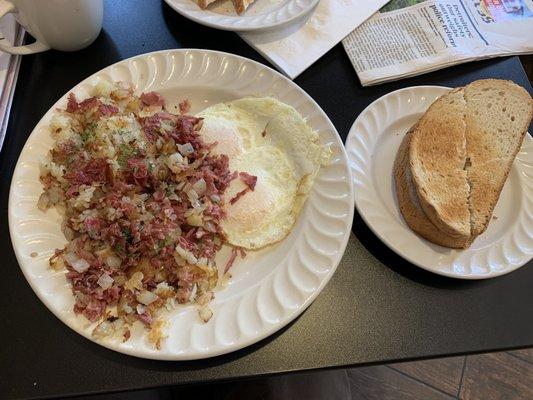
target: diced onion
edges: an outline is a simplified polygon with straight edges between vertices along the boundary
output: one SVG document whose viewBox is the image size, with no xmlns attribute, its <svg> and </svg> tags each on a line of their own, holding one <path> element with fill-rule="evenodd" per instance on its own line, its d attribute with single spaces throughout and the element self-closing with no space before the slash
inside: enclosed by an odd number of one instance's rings
<svg viewBox="0 0 533 400">
<path fill-rule="evenodd" d="M 209 232 L 214 233 L 218 232 L 217 231 L 216 224 L 211 221 L 207 221 L 204 225 L 204 229 Z"/>
<path fill-rule="evenodd" d="M 76 272 L 81 273 L 85 272 L 86 271 L 90 268 L 90 264 L 85 260 L 81 258 L 80 258 L 74 253 L 68 252 L 70 253 L 66 253 L 64 257 L 67 262 Z"/>
<path fill-rule="evenodd" d="M 66 252 L 64 256 L 65 261 L 69 264 L 71 264 L 78 260 L 79 258 L 75 253 L 71 252 Z"/>
<path fill-rule="evenodd" d="M 214 293 L 212 291 L 208 291 L 200 296 L 197 301 L 198 304 L 201 305 L 205 305 L 209 303 L 214 297 Z"/>
<path fill-rule="evenodd" d="M 191 143 L 187 143 L 182 145 L 180 144 L 177 145 L 179 152 L 184 156 L 186 156 L 192 154 L 194 151 L 194 149 Z"/>
<path fill-rule="evenodd" d="M 161 282 L 156 285 L 156 291 L 165 290 L 170 290 L 172 289 L 168 284 L 167 282 Z"/>
<path fill-rule="evenodd" d="M 197 202 L 199 196 L 195 189 L 191 188 L 193 189 L 188 190 L 186 193 L 191 203 L 191 204 Z"/>
<path fill-rule="evenodd" d="M 197 291 L 197 286 L 198 285 L 194 284 L 189 297 L 189 301 L 193 302 L 195 300 Z"/>
<path fill-rule="evenodd" d="M 51 206 L 51 202 L 49 197 L 47 193 L 42 193 L 38 201 L 37 206 L 41 211 L 45 211 Z"/>
<path fill-rule="evenodd" d="M 167 158 L 165 163 L 170 170 L 175 173 L 179 173 L 182 169 L 184 164 L 185 164 L 185 161 L 183 157 L 180 153 L 177 152 L 172 154 Z"/>
<path fill-rule="evenodd" d="M 99 278 L 97 282 L 97 284 L 105 290 L 110 288 L 112 285 L 114 281 L 115 280 L 106 273 L 103 273 Z"/>
<path fill-rule="evenodd" d="M 118 268 L 121 266 L 122 262 L 122 260 L 118 257 L 113 255 L 109 255 L 111 256 L 107 257 L 106 262 L 107 265 L 112 268 Z"/>
<path fill-rule="evenodd" d="M 78 272 L 78 273 L 82 273 L 86 271 L 90 268 L 90 264 L 85 260 L 80 258 L 75 262 L 71 264 L 72 268 Z"/>
<path fill-rule="evenodd" d="M 191 264 L 195 264 L 197 263 L 197 259 L 192 252 L 189 251 L 179 246 L 176 246 L 175 249 L 176 254 L 183 259 Z"/>
<path fill-rule="evenodd" d="M 200 197 L 201 196 L 205 193 L 206 189 L 206 181 L 202 178 L 199 179 L 199 180 L 194 183 L 193 188 L 197 193 Z"/>
<path fill-rule="evenodd" d="M 175 298 L 167 298 L 164 305 L 167 310 L 170 311 L 174 309 L 175 309 Z"/>
<path fill-rule="evenodd" d="M 136 306 L 136 310 L 138 314 L 143 314 L 146 310 L 146 309 L 143 305 L 139 304 Z"/>
<path fill-rule="evenodd" d="M 208 259 L 205 257 L 201 257 L 200 259 L 199 257 L 197 264 L 198 266 L 202 266 L 207 267 L 208 265 Z"/>
<path fill-rule="evenodd" d="M 139 291 L 142 287 L 142 281 L 144 277 L 144 275 L 141 271 L 136 271 L 131 277 L 124 285 L 124 288 L 128 290 L 132 291 L 135 289 L 139 289 Z"/>
<path fill-rule="evenodd" d="M 65 268 L 65 266 L 63 258 L 57 255 L 53 255 L 49 260 L 49 263 L 52 268 L 56 270 L 60 270 L 64 268 Z"/>
<path fill-rule="evenodd" d="M 93 336 L 100 339 L 110 336 L 114 331 L 110 322 L 104 321 L 103 322 L 96 326 L 92 333 Z"/>
<path fill-rule="evenodd" d="M 155 294 L 147 290 L 142 290 L 136 297 L 139 302 L 145 304 L 143 305 L 148 305 L 152 303 L 158 299 L 159 297 Z"/>
<path fill-rule="evenodd" d="M 203 306 L 199 311 L 200 318 L 206 323 L 210 320 L 213 315 L 213 313 L 211 309 L 207 306 Z"/>
<path fill-rule="evenodd" d="M 187 217 L 187 223 L 192 226 L 202 226 L 203 224 L 203 220 L 201 214 L 195 213 L 194 213 Z"/>
</svg>

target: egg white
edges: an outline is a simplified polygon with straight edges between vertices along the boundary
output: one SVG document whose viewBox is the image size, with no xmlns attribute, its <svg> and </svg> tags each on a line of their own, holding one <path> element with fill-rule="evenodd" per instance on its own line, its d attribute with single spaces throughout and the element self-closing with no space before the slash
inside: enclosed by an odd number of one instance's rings
<svg viewBox="0 0 533 400">
<path fill-rule="evenodd" d="M 302 208 L 321 165 L 325 164 L 329 160 L 330 150 L 320 144 L 318 134 L 311 129 L 297 111 L 288 105 L 270 97 L 260 98 L 249 97 L 229 102 L 217 104 L 202 111 L 198 116 L 205 118 L 200 133 L 206 143 L 217 143 L 212 152 L 218 154 L 225 154 L 229 156 L 231 170 L 248 173 L 257 177 L 256 189 L 247 193 L 232 205 L 228 201 L 247 186 L 239 179 L 232 181 L 225 194 L 226 202 L 224 206 L 227 217 L 220 223 L 229 243 L 248 249 L 258 249 L 282 240 L 291 230 Z"/>
</svg>

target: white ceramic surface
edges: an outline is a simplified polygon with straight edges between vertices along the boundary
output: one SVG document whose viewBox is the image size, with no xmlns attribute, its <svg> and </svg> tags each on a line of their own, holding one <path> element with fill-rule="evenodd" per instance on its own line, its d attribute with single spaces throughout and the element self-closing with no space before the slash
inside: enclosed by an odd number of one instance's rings
<svg viewBox="0 0 533 400">
<path fill-rule="evenodd" d="M 210 5 L 207 10 L 202 10 L 197 4 L 195 0 L 165 0 L 166 3 L 180 14 L 187 18 L 200 24 L 219 29 L 234 31 L 245 31 L 264 30 L 269 29 L 283 25 L 300 17 L 312 10 L 319 0 L 255 0 L 242 15 L 238 15 L 235 10 L 231 0 L 220 0 Z"/>
<path fill-rule="evenodd" d="M 14 46 L 4 39 L 0 40 L 0 50 L 13 54 L 31 54 L 47 50 L 51 48 L 62 51 L 72 51 L 84 48 L 91 44 L 97 37 L 102 27 L 103 15 L 103 0 L 0 0 L 0 18 L 8 13 L 14 13 L 16 19 L 37 41 L 31 45 Z"/>
<path fill-rule="evenodd" d="M 353 220 L 353 187 L 344 147 L 332 123 L 315 102 L 301 89 L 291 81 L 264 65 L 231 54 L 202 50 L 171 50 L 141 55 L 110 66 L 83 81 L 71 90 L 81 99 L 99 79 L 133 82 L 138 92 L 157 90 L 166 98 L 169 109 L 188 97 L 193 104 L 193 114 L 217 102 L 235 99 L 247 95 L 272 95 L 296 108 L 319 133 L 322 143 L 331 145 L 333 152 L 331 164 L 321 169 L 306 203 L 291 234 L 279 244 L 256 253 L 249 252 L 246 258 L 235 263 L 229 286 L 217 292 L 211 307 L 215 316 L 206 324 L 200 322 L 196 305 L 181 306 L 168 315 L 167 337 L 159 351 L 147 342 L 146 335 L 141 326 L 137 326 L 128 342 L 106 340 L 98 343 L 117 351 L 145 358 L 176 360 L 195 359 L 218 355 L 239 349 L 265 338 L 287 324 L 306 309 L 333 275 L 346 246 Z M 77 316 L 72 312 L 73 297 L 63 272 L 54 272 L 48 268 L 48 259 L 55 249 L 63 246 L 65 239 L 60 229 L 60 218 L 54 209 L 44 213 L 36 208 L 36 204 L 42 189 L 38 179 L 38 159 L 48 151 L 52 143 L 47 127 L 54 109 L 66 104 L 66 93 L 45 115 L 35 128 L 22 151 L 13 176 L 9 201 L 9 222 L 11 237 L 20 267 L 34 291 L 48 308 L 68 326 L 92 340 L 91 329 L 85 318 Z M 30 257 L 32 252 L 38 253 L 37 257 Z"/>
<path fill-rule="evenodd" d="M 533 256 L 533 139 L 527 135 L 512 168 L 494 213 L 494 218 L 486 231 L 475 240 L 469 249 L 463 250 L 450 249 L 430 243 L 410 230 L 402 217 L 397 203 L 393 173 L 393 165 L 397 151 L 405 133 L 420 117 L 434 100 L 451 89 L 434 86 L 420 86 L 402 89 L 385 95 L 370 105 L 361 113 L 352 126 L 346 144 L 356 194 L 355 203 L 358 211 L 369 227 L 387 246 L 412 263 L 431 272 L 450 277 L 466 279 L 480 279 L 493 277 L 508 273 L 527 263 Z"/>
</svg>

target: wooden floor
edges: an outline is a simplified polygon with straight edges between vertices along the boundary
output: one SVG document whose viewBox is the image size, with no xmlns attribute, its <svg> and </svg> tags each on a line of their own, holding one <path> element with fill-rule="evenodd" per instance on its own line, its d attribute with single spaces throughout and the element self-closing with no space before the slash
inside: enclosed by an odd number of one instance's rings
<svg viewBox="0 0 533 400">
<path fill-rule="evenodd" d="M 217 384 L 180 388 L 171 388 L 77 398 L 87 400 L 113 399 L 118 400 L 160 400 L 200 398 L 223 400 L 300 400 L 448 400 L 453 399 L 478 400 L 529 400 L 533 399 L 533 348 L 519 351 L 494 353 L 378 366 L 300 374 L 296 374 L 229 383 Z"/>
<path fill-rule="evenodd" d="M 482 400 L 495 399 L 533 399 L 533 348 L 519 351 L 495 353 L 463 357 L 448 358 L 359 369 L 347 370 L 352 389 L 351 399 L 459 399 L 471 400 L 478 399 Z"/>
</svg>

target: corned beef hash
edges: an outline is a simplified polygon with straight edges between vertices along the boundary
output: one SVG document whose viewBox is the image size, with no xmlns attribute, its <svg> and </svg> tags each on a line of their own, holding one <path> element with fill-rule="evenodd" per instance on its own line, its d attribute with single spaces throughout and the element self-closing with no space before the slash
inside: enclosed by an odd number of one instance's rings
<svg viewBox="0 0 533 400">
<path fill-rule="evenodd" d="M 113 336 L 128 340 L 133 322 L 140 321 L 150 330 L 148 337 L 159 349 L 163 336 L 164 310 L 171 310 L 179 303 L 197 303 L 201 320 L 206 322 L 213 316 L 208 304 L 214 297 L 214 289 L 225 284 L 234 259 L 245 256 L 245 249 L 254 249 L 277 242 L 289 233 L 301 209 L 320 166 L 328 159 L 330 150 L 318 145 L 318 137 L 293 108 L 270 98 L 248 98 L 215 106 L 199 116 L 189 116 L 190 106 L 187 100 L 179 104 L 179 113 L 169 112 L 161 95 L 153 91 L 137 96 L 129 86 L 101 81 L 93 89 L 92 97 L 79 99 L 71 93 L 66 108 L 56 111 L 49 125 L 54 146 L 41 164 L 40 179 L 45 189 L 37 204 L 42 211 L 54 206 L 64 217 L 62 228 L 69 243 L 50 258 L 51 267 L 58 270 L 65 269 L 75 300 L 74 311 L 95 323 L 94 336 L 98 338 Z M 224 244 L 231 247 L 231 255 L 220 265 L 215 264 L 215 256 Z"/>
</svg>

